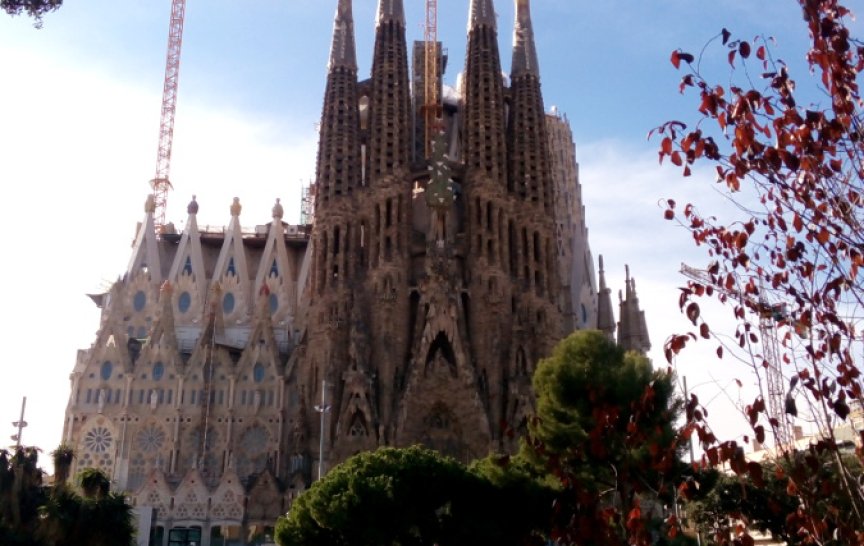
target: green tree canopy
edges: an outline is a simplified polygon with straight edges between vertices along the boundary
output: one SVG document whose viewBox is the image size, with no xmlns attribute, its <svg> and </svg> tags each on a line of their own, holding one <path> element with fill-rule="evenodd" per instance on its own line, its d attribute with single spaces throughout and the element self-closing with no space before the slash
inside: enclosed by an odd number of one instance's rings
<svg viewBox="0 0 864 546">
<path fill-rule="evenodd" d="M 131 544 L 134 533 L 130 507 L 123 496 L 109 492 L 110 482 L 104 474 L 92 469 L 85 469 L 80 482 L 88 488 L 83 497 L 60 481 L 53 487 L 42 486 L 43 471 L 38 468 L 38 450 L 34 448 L 20 448 L 12 454 L 0 449 L 0 544 L 7 546 L 111 546 Z M 73 455 L 70 449 L 61 446 L 54 454 L 62 464 L 58 469 L 58 479 L 66 471 Z"/>
<path fill-rule="evenodd" d="M 657 542 L 651 522 L 666 516 L 661 507 L 674 503 L 675 483 L 690 471 L 680 459 L 681 445 L 675 423 L 681 409 L 681 401 L 675 398 L 673 376 L 669 371 L 654 371 L 648 358 L 634 352 L 626 352 L 598 331 L 578 331 L 559 343 L 551 356 L 538 364 L 533 381 L 537 402 L 537 418 L 529 424 L 529 437 L 523 453 L 538 469 L 553 474 L 562 483 L 555 536 L 574 544 L 625 544 L 628 540 Z"/>
<path fill-rule="evenodd" d="M 454 460 L 420 446 L 405 449 L 385 448 L 356 455 L 335 468 L 295 501 L 288 514 L 277 523 L 276 537 L 280 545 L 324 546 L 443 545 L 480 544 L 517 545 L 529 543 L 533 530 L 544 523 L 550 501 L 538 501 L 543 494 L 540 488 L 527 487 L 525 482 L 496 485 L 481 472 L 472 472 Z"/>
</svg>

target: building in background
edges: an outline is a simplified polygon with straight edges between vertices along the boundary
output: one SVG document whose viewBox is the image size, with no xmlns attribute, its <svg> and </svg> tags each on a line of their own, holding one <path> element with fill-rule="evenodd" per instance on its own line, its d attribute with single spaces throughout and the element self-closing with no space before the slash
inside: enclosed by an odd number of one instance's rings
<svg viewBox="0 0 864 546">
<path fill-rule="evenodd" d="M 410 80 L 402 0 L 379 1 L 371 79 L 358 79 L 351 0 L 339 0 L 321 119 L 316 181 L 305 202 L 310 224 L 287 224 L 277 199 L 270 222 L 244 229 L 239 199 L 232 202 L 227 227 L 215 230 L 197 226 L 198 204 L 193 197 L 183 233 L 160 232 L 154 221 L 154 199 L 148 199 L 126 272 L 107 293 L 91 296 L 103 312 L 93 346 L 77 354 L 63 437 L 77 452 L 75 466 L 103 468 L 140 508 L 153 509 L 154 543 L 240 544 L 271 531 L 275 520 L 319 473 L 361 450 L 421 443 L 464 461 L 516 446 L 507 429 L 522 429 L 534 403 L 529 382 L 536 362 L 572 329 L 596 327 L 614 335 L 611 297 L 602 275 L 597 291 L 569 122 L 557 112 L 545 114 L 528 0 L 517 0 L 510 82 L 502 78 L 493 1 L 471 0 L 466 62 L 458 90 L 441 87 L 446 59 L 437 43 L 437 112 L 429 132 L 427 88 L 416 80 L 431 77 L 416 66 L 424 47 L 414 46 L 414 86 Z M 632 281 L 628 279 L 618 336 L 626 346 L 646 350 L 649 340 Z"/>
</svg>

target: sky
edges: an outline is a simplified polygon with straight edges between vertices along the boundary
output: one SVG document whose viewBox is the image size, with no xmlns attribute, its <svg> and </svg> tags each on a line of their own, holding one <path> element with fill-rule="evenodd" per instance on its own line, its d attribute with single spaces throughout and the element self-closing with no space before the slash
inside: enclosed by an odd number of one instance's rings
<svg viewBox="0 0 864 546">
<path fill-rule="evenodd" d="M 0 182 L 6 191 L 0 201 L 0 285 L 6 286 L 3 314 L 3 378 L 0 382 L 0 446 L 13 432 L 24 395 L 28 400 L 24 442 L 49 452 L 59 444 L 76 352 L 94 342 L 100 313 L 85 294 L 102 292 L 125 270 L 155 166 L 170 0 L 71 0 L 36 29 L 29 18 L 0 15 Z M 576 2 L 572 0 L 534 0 L 532 8 L 545 102 L 568 116 L 573 131 L 591 245 L 595 258 L 602 253 L 613 294 L 623 287 L 625 264 L 629 264 L 649 325 L 655 366 L 666 366 L 662 344 L 670 334 L 688 329 L 677 308 L 678 288 L 687 282 L 678 272 L 682 261 L 698 267 L 708 262 L 703 251 L 694 247 L 686 231 L 663 219 L 662 198 L 699 202 L 707 210 L 728 210 L 707 169 L 697 169 L 689 180 L 657 161 L 658 141 L 645 138 L 650 130 L 670 118 L 696 122 L 696 96 L 677 93 L 681 75 L 668 60 L 677 47 L 695 54 L 725 26 L 737 37 L 774 36 L 776 53 L 794 68 L 803 62 L 808 37 L 794 0 L 677 0 Z M 187 201 L 197 194 L 199 224 L 227 225 L 232 197 L 241 198 L 243 225 L 266 224 L 275 198 L 281 198 L 289 221 L 298 222 L 301 186 L 314 178 L 317 132 L 336 0 L 188 0 L 185 24 L 168 209 L 168 219 L 182 228 Z M 753 380 L 748 368 L 712 357 L 716 343 L 705 343 L 676 360 L 675 369 L 708 406 L 709 420 L 723 438 L 739 438 L 745 426 L 735 407 Z M 464 64 L 468 0 L 439 0 L 439 37 L 449 52 L 445 82 L 453 86 Z M 353 1 L 360 78 L 369 77 L 374 34 L 375 0 Z M 503 70 L 509 71 L 513 20 L 513 2 L 496 1 Z M 730 79 L 724 50 L 714 43 L 701 67 L 721 82 Z M 422 39 L 423 1 L 406 0 L 408 41 Z M 864 12 L 861 0 L 849 3 L 851 9 Z"/>
</svg>

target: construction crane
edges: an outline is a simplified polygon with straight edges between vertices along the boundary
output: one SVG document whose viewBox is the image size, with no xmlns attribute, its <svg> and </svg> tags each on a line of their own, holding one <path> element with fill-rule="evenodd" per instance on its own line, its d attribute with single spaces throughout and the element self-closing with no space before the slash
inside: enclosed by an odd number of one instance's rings
<svg viewBox="0 0 864 546">
<path fill-rule="evenodd" d="M 178 87 L 179 71 L 186 0 L 172 0 L 172 4 L 166 60 L 165 78 L 164 79 L 156 170 L 155 176 L 151 181 L 155 206 L 154 220 L 158 230 L 162 231 L 166 224 L 167 195 L 172 186 L 169 178 Z"/>
<path fill-rule="evenodd" d="M 425 101 L 423 107 L 424 114 L 425 142 L 425 154 L 427 158 L 431 157 L 432 149 L 432 141 L 434 137 L 441 129 L 442 107 L 439 84 L 439 73 L 440 55 L 437 34 L 437 0 L 426 0 L 426 11 L 424 33 L 425 57 L 424 84 L 424 97 Z"/>
<path fill-rule="evenodd" d="M 712 282 L 707 272 L 694 268 L 682 263 L 680 272 L 692 280 L 704 285 L 709 285 L 736 299 L 745 301 L 750 308 L 757 312 L 759 319 L 759 328 L 766 371 L 767 408 L 769 417 L 777 422 L 773 429 L 775 445 L 778 449 L 788 448 L 792 438 L 789 425 L 786 419 L 786 405 L 784 387 L 785 383 L 780 365 L 780 345 L 777 338 L 777 324 L 787 320 L 788 314 L 785 304 L 771 304 L 763 298 L 756 300 L 741 293 L 723 288 Z"/>
</svg>

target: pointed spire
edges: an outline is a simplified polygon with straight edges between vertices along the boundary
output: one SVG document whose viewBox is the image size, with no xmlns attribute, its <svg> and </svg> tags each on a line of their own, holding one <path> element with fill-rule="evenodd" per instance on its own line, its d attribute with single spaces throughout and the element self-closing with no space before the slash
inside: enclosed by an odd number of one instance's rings
<svg viewBox="0 0 864 546">
<path fill-rule="evenodd" d="M 352 8 L 352 4 L 351 0 L 338 0 L 337 8 L 334 23 L 333 37 L 330 57 L 329 68 L 330 71 L 340 68 L 356 71 L 357 69 L 353 21 Z"/>
<path fill-rule="evenodd" d="M 403 4 L 403 0 L 379 0 L 376 21 L 376 27 L 385 22 L 394 21 L 403 26 L 405 26 L 405 17 Z"/>
<path fill-rule="evenodd" d="M 530 0 L 515 0 L 515 17 L 513 55 L 511 69 L 511 79 L 524 75 L 530 75 L 539 78 L 539 66 L 530 11 Z"/>
<path fill-rule="evenodd" d="M 366 161 L 366 185 L 374 188 L 380 179 L 390 176 L 401 178 L 407 176 L 402 172 L 410 166 L 411 156 L 412 130 L 410 84 L 409 78 L 403 0 L 379 0 L 371 78 L 371 92 L 368 105 L 368 137 Z"/>
<path fill-rule="evenodd" d="M 618 332 L 618 344 L 626 350 L 633 350 L 645 354 L 651 348 L 644 312 L 640 308 L 635 282 L 630 276 L 629 266 L 626 267 L 625 294 L 623 298 L 619 295 L 620 303 L 620 318 Z"/>
<path fill-rule="evenodd" d="M 605 276 L 603 256 L 599 256 L 599 287 L 598 300 L 597 323 L 597 329 L 603 332 L 610 340 L 614 339 L 615 323 L 611 295 L 611 291 L 607 286 Z"/>
<path fill-rule="evenodd" d="M 480 26 L 488 26 L 497 31 L 496 14 L 494 9 L 493 0 L 471 0 L 470 9 L 470 14 L 468 30 L 470 31 Z"/>
</svg>

